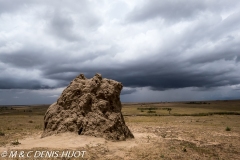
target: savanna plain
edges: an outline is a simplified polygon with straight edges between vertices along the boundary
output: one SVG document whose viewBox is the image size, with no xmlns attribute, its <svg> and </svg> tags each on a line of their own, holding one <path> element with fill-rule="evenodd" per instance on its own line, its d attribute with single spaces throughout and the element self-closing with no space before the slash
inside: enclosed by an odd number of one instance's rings
<svg viewBox="0 0 240 160">
<path fill-rule="evenodd" d="M 191 160 L 195 159 L 204 160 L 235 160 L 240 159 L 240 100 L 227 100 L 223 101 L 209 101 L 179 102 L 136 103 L 122 103 L 122 113 L 127 125 L 134 135 L 135 139 L 130 139 L 118 142 L 108 141 L 102 138 L 85 136 L 74 133 L 64 133 L 43 138 L 40 137 L 43 130 L 43 121 L 44 115 L 49 105 L 13 106 L 0 106 L 0 154 L 4 151 L 67 151 L 86 151 L 85 156 L 78 158 L 68 158 L 64 157 L 52 158 L 36 158 L 39 159 L 60 159 L 64 160 L 77 159 L 115 159 L 140 160 L 166 159 Z M 0 159 L 23 159 L 18 157 L 12 158 L 4 158 L 0 157 Z M 34 157 L 25 157 L 24 159 L 34 159 Z"/>
</svg>

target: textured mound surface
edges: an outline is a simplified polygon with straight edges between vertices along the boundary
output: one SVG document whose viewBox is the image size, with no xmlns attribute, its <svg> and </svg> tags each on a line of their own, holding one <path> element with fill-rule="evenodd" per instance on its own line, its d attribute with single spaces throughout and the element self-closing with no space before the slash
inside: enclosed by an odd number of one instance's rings
<svg viewBox="0 0 240 160">
<path fill-rule="evenodd" d="M 79 76 L 75 78 L 63 92 L 57 101 L 50 106 L 45 114 L 44 121 L 44 131 L 41 137 L 45 137 L 53 134 L 65 132 L 75 132 L 81 135 L 87 135 L 105 138 L 109 140 L 124 140 L 127 138 L 135 138 L 131 132 L 126 125 L 123 117 L 121 111 L 120 93 L 122 89 L 122 84 L 116 81 L 108 79 L 102 78 L 101 74 L 96 74 L 93 78 L 87 79 L 82 73 Z"/>
</svg>

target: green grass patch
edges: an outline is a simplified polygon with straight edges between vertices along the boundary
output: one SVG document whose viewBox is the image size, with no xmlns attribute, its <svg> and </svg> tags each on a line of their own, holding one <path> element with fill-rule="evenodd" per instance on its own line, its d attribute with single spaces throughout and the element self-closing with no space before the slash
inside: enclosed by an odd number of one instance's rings
<svg viewBox="0 0 240 160">
<path fill-rule="evenodd" d="M 225 131 L 226 130 L 227 131 L 231 131 L 231 128 L 230 127 L 226 127 Z"/>
<path fill-rule="evenodd" d="M 0 136 L 5 136 L 5 133 L 1 131 L 0 132 Z"/>
</svg>

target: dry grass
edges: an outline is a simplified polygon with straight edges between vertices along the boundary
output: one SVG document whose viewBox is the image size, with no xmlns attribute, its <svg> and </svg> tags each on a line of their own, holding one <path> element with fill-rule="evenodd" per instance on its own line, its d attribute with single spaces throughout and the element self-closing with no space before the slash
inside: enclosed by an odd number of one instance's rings
<svg viewBox="0 0 240 160">
<path fill-rule="evenodd" d="M 5 134 L 4 136 L 0 136 L 0 146 L 2 146 L 13 141 L 17 140 L 42 131 L 43 127 L 43 116 L 36 115 L 32 116 L 22 115 L 8 115 L 10 116 L 5 115 L 1 115 L 0 118 L 0 131 L 4 133 Z M 32 121 L 32 123 L 29 123 L 29 121 Z"/>
<path fill-rule="evenodd" d="M 169 115 L 169 111 L 165 108 L 170 108 L 172 109 L 170 113 L 172 115 L 179 114 L 192 115 L 202 113 L 208 113 L 217 112 L 221 113 L 228 112 L 235 112 L 240 114 L 240 101 L 207 101 L 206 104 L 186 104 L 190 102 L 186 102 L 166 103 L 138 104 L 139 103 L 133 104 L 123 104 L 123 108 L 122 111 L 123 115 L 155 115 L 155 113 L 152 113 L 148 114 L 147 111 L 149 110 L 142 110 L 145 112 L 142 112 L 140 108 L 157 108 L 156 113 L 156 114 L 165 115 Z"/>
<path fill-rule="evenodd" d="M 86 150 L 87 153 L 84 159 L 181 159 L 238 159 L 240 154 L 240 115 L 222 115 L 200 116 L 172 116 L 175 114 L 193 114 L 215 112 L 236 112 L 240 113 L 240 101 L 213 101 L 208 104 L 191 104 L 179 103 L 137 104 L 124 104 L 122 110 L 124 115 L 129 115 L 124 117 L 127 124 L 132 132 L 141 136 L 135 140 L 138 145 L 129 149 L 121 148 L 114 150 L 103 145 L 95 146 L 88 145 L 83 148 L 77 148 L 80 150 Z M 43 127 L 43 116 L 48 106 L 11 106 L 0 110 L 0 134 L 0 147 L 3 147 L 9 144 L 13 141 L 19 140 L 20 144 L 22 138 L 41 134 Z M 162 108 L 167 107 L 172 108 L 171 114 L 166 110 L 156 110 L 157 114 L 167 115 L 165 116 L 151 116 L 155 113 L 147 113 L 147 110 L 143 112 L 137 109 L 141 107 L 155 107 Z M 50 150 L 47 148 L 35 148 L 32 150 Z M 142 114 L 146 114 L 150 116 L 139 116 Z M 32 112 L 25 112 L 30 110 Z"/>
</svg>

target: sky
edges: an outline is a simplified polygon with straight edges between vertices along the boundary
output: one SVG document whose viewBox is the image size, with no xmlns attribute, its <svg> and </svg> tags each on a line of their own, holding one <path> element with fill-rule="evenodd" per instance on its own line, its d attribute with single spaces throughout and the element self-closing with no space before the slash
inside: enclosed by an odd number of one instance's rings
<svg viewBox="0 0 240 160">
<path fill-rule="evenodd" d="M 66 1 L 58 0 L 0 0 L 0 105 L 49 104 L 55 102 L 64 89 L 77 76 L 82 73 L 88 78 L 92 78 L 96 73 L 100 73 L 105 78 L 113 79 L 123 83 L 124 87 L 120 96 L 122 102 L 142 102 L 216 100 L 231 99 L 240 99 L 240 0 L 203 0 L 199 1 L 189 0 L 170 0 L 166 1 L 152 0 L 70 0 Z"/>
</svg>

